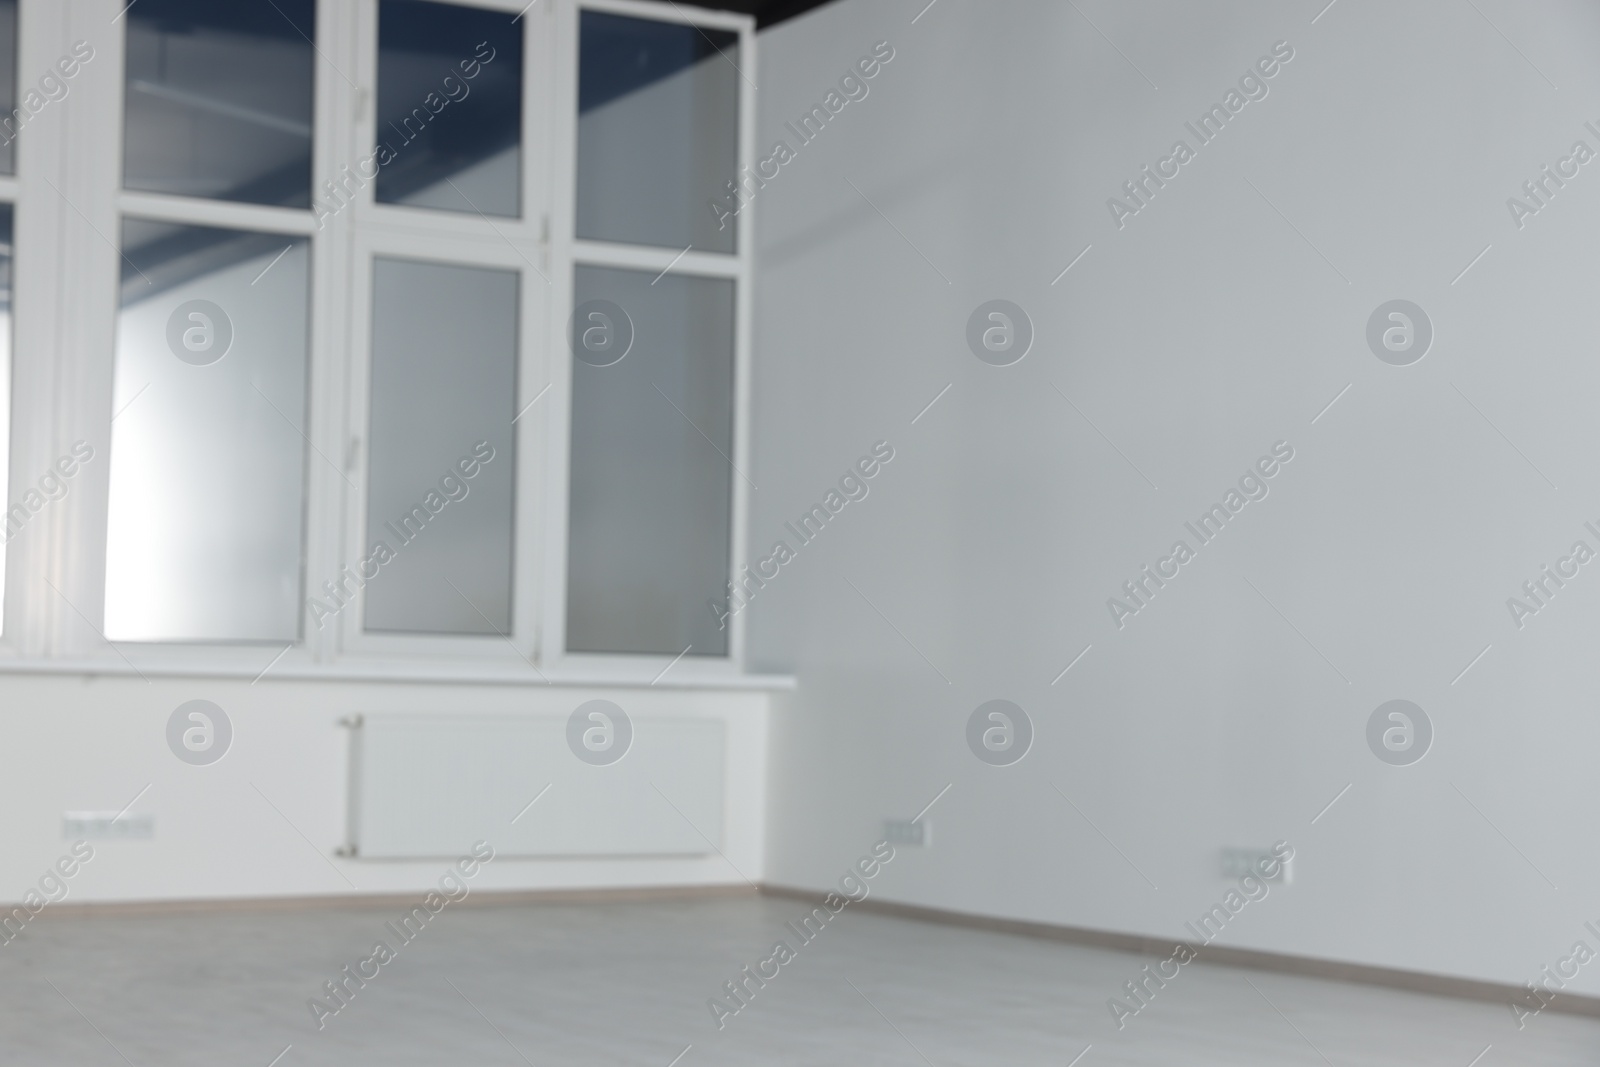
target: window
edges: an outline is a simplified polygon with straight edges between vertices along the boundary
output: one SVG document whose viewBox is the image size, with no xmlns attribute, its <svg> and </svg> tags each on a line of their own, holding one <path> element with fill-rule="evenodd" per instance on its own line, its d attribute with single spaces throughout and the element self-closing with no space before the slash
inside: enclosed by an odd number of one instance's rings
<svg viewBox="0 0 1600 1067">
<path fill-rule="evenodd" d="M 377 174 L 378 202 L 514 217 L 521 213 L 523 58 L 522 30 L 512 13 L 468 8 L 427 0 L 380 0 L 377 135 L 387 160 Z"/>
<path fill-rule="evenodd" d="M 721 196 L 726 183 L 734 181 L 738 165 L 739 47 L 736 33 L 587 10 L 581 15 L 579 73 L 576 232 L 581 238 L 678 248 L 693 245 L 704 251 L 733 252 L 736 227 L 717 225 L 716 217 L 704 207 L 708 189 Z"/>
<path fill-rule="evenodd" d="M 9 489 L 12 389 L 12 298 L 15 182 L 16 164 L 16 130 L 13 124 L 0 124 L 0 176 L 0 227 L 0 486 Z M 17 100 L 17 0 L 0 0 L 0 104 L 5 115 L 12 115 Z M 7 507 L 4 536 L 0 538 L 0 598 L 4 595 L 7 557 L 6 544 L 31 515 L 26 503 L 20 501 Z M 17 506 L 22 509 L 14 518 L 11 512 Z"/>
<path fill-rule="evenodd" d="M 102 663 L 107 669 L 423 673 L 510 678 L 621 671 L 649 675 L 682 658 L 711 673 L 739 669 L 740 627 L 712 610 L 738 574 L 744 478 L 749 213 L 722 210 L 749 162 L 751 19 L 634 0 L 144 0 L 122 9 L 104 41 L 75 42 L 47 0 L 0 0 L 0 99 L 17 101 L 0 160 L 0 417 L 19 478 L 38 468 L 60 486 L 8 519 L 3 657 Z M 18 17 L 62 30 L 21 67 L 60 72 L 41 96 L 15 84 Z M 19 229 L 19 362 L 10 374 L 12 222 Z"/>
<path fill-rule="evenodd" d="M 580 16 L 576 147 L 575 266 L 569 342 L 572 358 L 565 646 L 569 653 L 726 657 L 731 638 L 713 605 L 727 598 L 734 553 L 734 521 L 745 486 L 737 455 L 738 321 L 743 274 L 735 221 L 707 208 L 736 184 L 741 106 L 739 33 L 586 9 Z"/>
<path fill-rule="evenodd" d="M 104 633 L 112 641 L 294 641 L 299 637 L 307 380 L 308 240 L 301 237 L 125 218 L 121 234 L 122 271 L 114 364 L 114 409 L 122 412 L 111 427 Z"/>
<path fill-rule="evenodd" d="M 0 108 L 5 116 L 12 116 L 17 105 L 17 0 L 0 0 Z M 15 141 L 17 131 L 14 124 L 0 132 L 0 174 L 16 175 L 16 154 Z"/>
<path fill-rule="evenodd" d="M 514 536 L 514 429 L 520 279 L 517 271 L 378 257 L 373 260 L 371 411 L 365 546 L 384 544 L 393 550 L 383 582 L 372 580 L 365 600 L 366 631 L 490 635 L 510 630 Z"/>
<path fill-rule="evenodd" d="M 308 208 L 311 196 L 315 20 L 313 0 L 272 0 L 272 4 L 244 2 L 220 4 L 199 0 L 143 0 L 127 9 L 123 107 L 124 189 L 300 208 Z"/>
<path fill-rule="evenodd" d="M 581 329 L 586 310 L 607 305 L 621 309 L 633 334 L 631 352 L 612 364 L 575 360 L 572 385 L 571 483 L 567 647 L 574 652 L 726 655 L 726 636 L 706 603 L 725 598 L 730 561 L 732 421 L 734 281 L 582 264 L 577 268 L 574 298 Z"/>
<path fill-rule="evenodd" d="M 0 204 L 0 485 L 6 484 L 5 472 L 8 468 L 10 431 L 12 340 L 11 322 L 14 209 L 10 203 Z M 7 509 L 4 538 L 0 540 L 0 595 L 4 590 L 6 544 L 30 516 L 26 503 L 19 502 Z M 22 511 L 13 517 L 11 509 L 20 506 Z"/>
</svg>

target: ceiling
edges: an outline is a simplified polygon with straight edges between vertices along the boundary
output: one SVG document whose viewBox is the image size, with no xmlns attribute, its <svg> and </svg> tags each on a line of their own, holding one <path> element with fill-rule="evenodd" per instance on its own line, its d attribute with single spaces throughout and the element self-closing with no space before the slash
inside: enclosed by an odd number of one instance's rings
<svg viewBox="0 0 1600 1067">
<path fill-rule="evenodd" d="M 684 0 L 694 6 L 756 15 L 758 29 L 763 29 L 804 13 L 823 4 L 829 0 Z"/>
</svg>

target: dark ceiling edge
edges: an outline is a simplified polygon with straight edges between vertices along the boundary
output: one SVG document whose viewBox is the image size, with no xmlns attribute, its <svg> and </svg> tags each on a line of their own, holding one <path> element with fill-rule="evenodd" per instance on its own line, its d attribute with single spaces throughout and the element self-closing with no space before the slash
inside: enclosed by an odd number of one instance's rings
<svg viewBox="0 0 1600 1067">
<path fill-rule="evenodd" d="M 833 2 L 835 0 L 774 0 L 762 5 L 758 13 L 758 30 L 767 28 Z"/>
<path fill-rule="evenodd" d="M 757 18 L 757 29 L 762 30 L 796 17 L 833 1 L 829 0 L 684 0 L 693 6 L 753 15 Z"/>
</svg>

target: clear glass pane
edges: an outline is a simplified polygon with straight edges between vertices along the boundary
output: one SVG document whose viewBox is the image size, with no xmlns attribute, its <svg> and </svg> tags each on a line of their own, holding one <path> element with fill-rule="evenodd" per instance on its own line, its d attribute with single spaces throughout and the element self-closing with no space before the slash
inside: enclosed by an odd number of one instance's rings
<svg viewBox="0 0 1600 1067">
<path fill-rule="evenodd" d="M 515 13 L 420 0 L 381 0 L 379 11 L 376 198 L 377 202 L 512 217 L 520 215 L 522 83 L 522 24 Z"/>
<path fill-rule="evenodd" d="M 575 306 L 569 343 L 577 357 L 573 364 L 567 646 L 573 652 L 662 654 L 727 655 L 727 634 L 709 604 L 727 598 L 733 468 L 734 282 L 669 273 L 652 283 L 653 273 L 580 266 L 575 273 Z"/>
<path fill-rule="evenodd" d="M 310 207 L 315 0 L 140 0 L 128 9 L 125 84 L 124 182 L 127 189 L 290 207 Z"/>
<path fill-rule="evenodd" d="M 116 337 L 104 632 L 112 641 L 294 641 L 300 633 L 308 316 L 309 241 L 305 238 L 129 219 L 123 223 L 121 304 Z"/>
<path fill-rule="evenodd" d="M 31 112 L 17 112 L 17 0 L 0 0 L 0 174 L 16 174 L 16 138 L 29 120 Z M 79 68 L 81 56 L 63 57 L 61 74 L 51 73 L 34 95 L 34 102 L 40 111 L 46 104 L 46 93 L 55 98 L 65 95 L 66 83 L 62 77 L 69 69 L 74 76 Z"/>
<path fill-rule="evenodd" d="M 736 179 L 739 99 L 738 38 L 736 33 L 584 10 L 581 17 L 576 215 L 576 234 L 582 238 L 724 252 L 735 250 L 735 222 L 714 207 L 728 196 L 727 183 Z"/>
<path fill-rule="evenodd" d="M 511 633 L 514 459 L 512 420 L 515 416 L 519 281 L 516 272 L 378 257 L 374 266 L 370 452 L 367 530 L 365 628 L 369 631 L 478 635 Z"/>
</svg>

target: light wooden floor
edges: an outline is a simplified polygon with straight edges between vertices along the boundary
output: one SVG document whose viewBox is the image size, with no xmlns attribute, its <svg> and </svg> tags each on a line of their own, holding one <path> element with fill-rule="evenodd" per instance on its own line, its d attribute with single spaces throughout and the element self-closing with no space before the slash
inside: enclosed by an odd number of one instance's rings
<svg viewBox="0 0 1600 1067">
<path fill-rule="evenodd" d="M 1198 964 L 1190 965 L 1119 1033 L 1104 1004 L 1143 962 L 1131 955 L 846 911 L 718 1032 L 704 1003 L 743 966 L 763 957 L 804 907 L 786 898 L 726 898 L 659 902 L 446 909 L 319 1033 L 305 1002 L 342 966 L 368 954 L 400 908 L 41 919 L 0 950 L 0 1064 L 79 1067 L 266 1067 L 290 1045 L 277 1067 L 570 1065 L 666 1067 L 689 1046 L 678 1067 L 709 1065 L 1050 1065 L 1088 1067 L 1143 1064 L 1170 1067 L 1466 1067 L 1490 1045 L 1475 1067 L 1600 1064 L 1600 1021 L 1545 1013 L 1517 1032 L 1509 1008 Z"/>
</svg>

